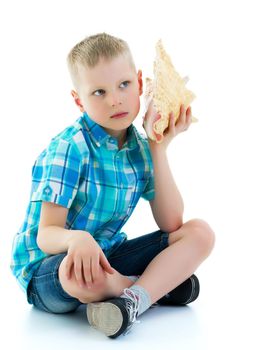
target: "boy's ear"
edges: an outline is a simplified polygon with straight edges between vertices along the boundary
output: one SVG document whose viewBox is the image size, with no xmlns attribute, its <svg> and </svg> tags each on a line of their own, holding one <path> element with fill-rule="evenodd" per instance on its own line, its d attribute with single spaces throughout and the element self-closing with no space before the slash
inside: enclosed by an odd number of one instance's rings
<svg viewBox="0 0 280 350">
<path fill-rule="evenodd" d="M 139 70 L 137 76 L 138 76 L 139 90 L 139 96 L 141 96 L 143 92 L 143 83 L 142 76 L 142 72 L 143 71 Z"/>
<path fill-rule="evenodd" d="M 74 99 L 75 103 L 79 108 L 81 112 L 84 112 L 84 109 L 80 99 L 76 91 L 72 90 L 71 93 L 71 94 Z"/>
</svg>

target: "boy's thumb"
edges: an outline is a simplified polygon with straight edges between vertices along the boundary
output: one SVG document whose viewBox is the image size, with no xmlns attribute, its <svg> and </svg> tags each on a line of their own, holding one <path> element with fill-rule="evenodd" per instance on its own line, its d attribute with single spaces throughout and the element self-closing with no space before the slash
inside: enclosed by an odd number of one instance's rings
<svg viewBox="0 0 280 350">
<path fill-rule="evenodd" d="M 103 255 L 102 258 L 102 265 L 105 271 L 109 273 L 109 274 L 113 274 L 115 271 L 111 266 L 107 259 L 105 255 Z"/>
</svg>

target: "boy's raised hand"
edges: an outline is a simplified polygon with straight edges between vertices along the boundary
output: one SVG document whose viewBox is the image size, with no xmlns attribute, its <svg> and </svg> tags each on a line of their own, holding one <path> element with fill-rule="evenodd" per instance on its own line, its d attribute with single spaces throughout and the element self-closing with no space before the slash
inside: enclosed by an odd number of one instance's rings
<svg viewBox="0 0 280 350">
<path fill-rule="evenodd" d="M 94 287 L 94 284 L 98 284 L 102 282 L 105 272 L 112 274 L 114 273 L 114 269 L 112 268 L 102 250 L 92 236 L 88 232 L 84 231 L 79 231 L 76 235 L 71 237 L 71 238 L 68 242 L 68 250 L 66 268 L 66 272 L 67 278 L 71 278 L 71 275 L 73 272 L 80 287 L 85 287 L 90 288 Z"/>
<path fill-rule="evenodd" d="M 169 125 L 167 129 L 166 129 L 164 133 L 164 137 L 162 141 L 159 145 L 161 145 L 166 149 L 167 147 L 175 136 L 176 136 L 180 133 L 186 131 L 189 127 L 191 123 L 191 119 L 192 115 L 190 105 L 186 110 L 186 106 L 182 104 L 180 107 L 180 114 L 176 122 L 175 123 L 175 118 L 173 112 L 170 113 L 169 118 Z"/>
<path fill-rule="evenodd" d="M 189 127 L 191 123 L 191 120 L 192 114 L 190 105 L 186 110 L 186 106 L 182 104 L 180 107 L 180 113 L 178 118 L 176 122 L 175 123 L 175 118 L 173 113 L 172 111 L 169 115 L 169 123 L 168 128 L 164 131 L 163 135 L 163 139 L 160 143 L 156 143 L 156 142 L 149 139 L 149 142 L 151 146 L 159 148 L 164 149 L 166 150 L 171 141 L 180 133 L 186 131 Z M 147 113 L 156 113 L 153 111 L 149 111 L 148 109 Z M 158 114 L 158 119 L 160 119 L 160 114 Z M 146 115 L 145 117 L 150 117 Z M 157 120 L 156 117 L 155 120 Z"/>
<path fill-rule="evenodd" d="M 160 143 L 153 142 L 149 137 L 150 145 L 157 147 L 166 149 L 169 144 L 174 137 L 178 134 L 182 132 L 187 130 L 191 123 L 192 115 L 190 105 L 186 110 L 186 106 L 182 104 L 180 107 L 180 114 L 176 122 L 175 121 L 172 111 L 169 115 L 169 124 L 167 129 L 163 132 L 164 138 Z M 146 96 L 145 105 L 145 115 L 143 119 L 155 122 L 160 119 L 160 115 L 155 111 L 154 106 L 152 99 L 152 94 Z M 144 123 L 143 121 L 143 126 L 148 136 L 151 132 L 150 128 L 152 127 L 152 123 Z M 187 84 L 189 80 L 189 76 L 185 76 L 181 79 L 183 79 L 184 83 Z M 147 131 L 146 126 L 148 129 Z"/>
</svg>

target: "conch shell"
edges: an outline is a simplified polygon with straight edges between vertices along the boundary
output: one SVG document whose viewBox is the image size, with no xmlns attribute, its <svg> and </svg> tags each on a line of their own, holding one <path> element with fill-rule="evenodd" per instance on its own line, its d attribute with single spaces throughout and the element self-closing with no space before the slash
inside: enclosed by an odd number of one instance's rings
<svg viewBox="0 0 280 350">
<path fill-rule="evenodd" d="M 164 132 L 168 126 L 169 122 L 169 114 L 173 111 L 175 118 L 175 122 L 178 118 L 180 113 L 180 107 L 183 103 L 187 108 L 195 98 L 194 93 L 185 88 L 186 78 L 181 78 L 174 68 L 170 58 L 164 49 L 160 39 L 156 45 L 156 58 L 154 62 L 154 80 L 146 77 L 146 90 L 144 96 L 146 108 L 146 113 L 143 122 L 143 126 L 146 131 L 148 137 L 158 143 L 162 142 L 164 136 Z M 199 121 L 194 117 L 192 116 L 192 122 Z"/>
</svg>

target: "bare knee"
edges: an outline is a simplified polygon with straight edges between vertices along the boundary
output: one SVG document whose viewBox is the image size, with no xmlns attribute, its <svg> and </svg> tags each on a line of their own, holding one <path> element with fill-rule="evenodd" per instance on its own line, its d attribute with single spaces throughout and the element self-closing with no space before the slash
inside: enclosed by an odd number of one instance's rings
<svg viewBox="0 0 280 350">
<path fill-rule="evenodd" d="M 71 296 L 77 299 L 83 303 L 87 303 L 99 301 L 103 300 L 106 296 L 105 289 L 106 291 L 106 276 L 104 272 L 104 278 L 101 279 L 97 286 L 93 284 L 93 287 L 89 289 L 85 284 L 83 287 L 80 286 L 75 277 L 74 273 L 71 274 L 71 278 L 69 280 L 66 276 L 66 263 L 67 255 L 60 264 L 59 271 L 59 279 L 63 289 Z"/>
<path fill-rule="evenodd" d="M 193 241 L 194 239 L 201 250 L 201 252 L 202 250 L 207 257 L 211 252 L 214 246 L 215 242 L 215 234 L 214 232 L 207 222 L 201 219 L 193 219 L 183 224 L 183 226 L 190 237 L 191 235 L 193 239 Z"/>
<path fill-rule="evenodd" d="M 214 246 L 215 240 L 215 235 L 208 223 L 203 220 L 199 219 L 192 219 L 183 224 L 180 229 L 176 231 L 169 234 L 169 244 L 172 244 L 179 240 L 183 239 L 186 244 L 190 244 L 190 240 L 195 243 L 200 252 L 205 256 L 208 256 L 211 252 Z"/>
</svg>

